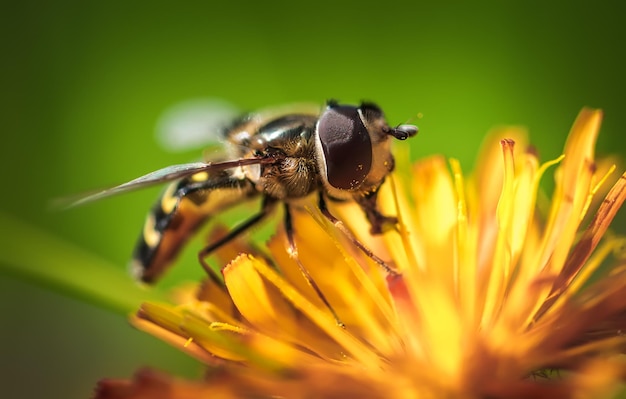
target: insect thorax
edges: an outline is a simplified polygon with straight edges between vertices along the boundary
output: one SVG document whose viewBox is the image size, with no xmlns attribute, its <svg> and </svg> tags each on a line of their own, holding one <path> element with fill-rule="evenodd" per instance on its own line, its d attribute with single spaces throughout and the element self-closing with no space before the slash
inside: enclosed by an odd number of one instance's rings
<svg viewBox="0 0 626 399">
<path fill-rule="evenodd" d="M 283 120 L 283 129 L 279 132 L 269 130 L 259 133 L 264 142 L 263 156 L 276 156 L 276 163 L 262 166 L 257 188 L 273 198 L 284 200 L 294 199 L 303 197 L 319 189 L 320 185 L 318 167 L 315 155 L 315 147 L 313 137 L 315 127 L 314 118 L 303 117 L 295 119 Z"/>
</svg>

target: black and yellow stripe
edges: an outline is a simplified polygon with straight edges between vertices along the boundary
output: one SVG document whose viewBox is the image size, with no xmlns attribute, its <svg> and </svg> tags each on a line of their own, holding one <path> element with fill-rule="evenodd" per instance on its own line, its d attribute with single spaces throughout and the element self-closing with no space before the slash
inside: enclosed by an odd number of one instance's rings
<svg viewBox="0 0 626 399">
<path fill-rule="evenodd" d="M 143 230 L 136 244 L 131 265 L 131 270 L 134 276 L 145 282 L 154 282 L 174 260 L 189 238 L 199 227 L 211 217 L 229 207 L 258 194 L 251 182 L 243 177 L 235 177 L 233 170 L 226 170 L 213 175 L 203 172 L 175 182 L 169 185 L 159 198 L 147 216 Z"/>
</svg>

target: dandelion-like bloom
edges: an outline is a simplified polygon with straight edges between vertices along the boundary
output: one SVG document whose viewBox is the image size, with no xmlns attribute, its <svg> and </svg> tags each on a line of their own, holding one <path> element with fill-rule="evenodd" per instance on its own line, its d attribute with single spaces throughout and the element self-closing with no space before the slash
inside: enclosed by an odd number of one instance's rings
<svg viewBox="0 0 626 399">
<path fill-rule="evenodd" d="M 233 259 L 223 270 L 224 282 L 209 278 L 198 290 L 179 296 L 177 305 L 145 303 L 133 320 L 134 325 L 172 343 L 210 366 L 203 381 L 183 381 L 144 369 L 131 381 L 104 380 L 98 387 L 97 398 L 310 397 L 450 398 L 595 397 L 610 395 L 626 374 L 626 364 L 621 354 L 626 346 L 626 260 L 614 256 L 624 245 L 624 239 L 607 234 L 607 228 L 626 196 L 626 174 L 608 184 L 611 169 L 595 163 L 593 152 L 602 114 L 598 111 L 584 109 L 575 122 L 561 158 L 541 165 L 519 130 L 507 129 L 488 141 L 475 173 L 465 180 L 456 160 L 448 164 L 442 157 L 432 157 L 414 164 L 408 185 L 400 172 L 380 189 L 379 202 L 382 213 L 399 217 L 398 228 L 373 238 L 359 208 L 348 203 L 333 209 L 373 252 L 394 264 L 401 275 L 387 276 L 311 206 L 294 217 L 298 256 L 345 326 L 341 326 L 300 273 L 296 262 L 288 253 L 284 231 L 280 232 L 268 243 L 269 256 L 244 249 L 240 241 L 220 251 L 220 259 Z M 556 168 L 554 193 L 551 202 L 542 197 L 538 182 L 552 168 Z"/>
</svg>

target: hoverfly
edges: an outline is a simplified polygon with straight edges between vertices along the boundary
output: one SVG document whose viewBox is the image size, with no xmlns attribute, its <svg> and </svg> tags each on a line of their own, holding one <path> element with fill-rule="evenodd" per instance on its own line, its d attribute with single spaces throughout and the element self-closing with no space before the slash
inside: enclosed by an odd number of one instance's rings
<svg viewBox="0 0 626 399">
<path fill-rule="evenodd" d="M 395 224 L 397 219 L 381 214 L 377 207 L 377 192 L 382 183 L 394 168 L 394 159 L 390 149 L 391 138 L 404 140 L 415 135 L 419 129 L 413 125 L 403 124 L 393 127 L 388 125 L 380 108 L 376 104 L 364 102 L 358 106 L 342 105 L 330 100 L 324 109 L 301 111 L 278 109 L 249 114 L 235 121 L 223 134 L 228 155 L 220 160 L 169 166 L 123 184 L 84 198 L 78 204 L 161 182 L 173 181 L 159 198 L 148 215 L 134 252 L 133 273 L 144 282 L 154 282 L 172 262 L 190 236 L 211 217 L 247 199 L 261 197 L 261 210 L 233 229 L 224 237 L 202 249 L 199 253 L 200 262 L 207 268 L 204 258 L 216 249 L 225 244 L 264 219 L 281 203 L 284 207 L 284 222 L 291 253 L 297 253 L 291 217 L 292 202 L 317 192 L 319 208 L 324 216 L 333 223 L 367 255 L 392 274 L 390 267 L 356 239 L 346 227 L 328 210 L 327 201 L 353 200 L 362 208 L 374 234 L 379 234 L 385 224 Z M 302 273 L 324 301 L 325 299 L 298 260 Z"/>
</svg>

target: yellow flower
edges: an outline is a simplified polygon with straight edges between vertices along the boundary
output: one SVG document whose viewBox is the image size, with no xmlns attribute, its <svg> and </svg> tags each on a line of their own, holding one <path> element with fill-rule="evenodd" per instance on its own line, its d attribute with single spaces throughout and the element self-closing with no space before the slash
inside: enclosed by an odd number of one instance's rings
<svg viewBox="0 0 626 399">
<path fill-rule="evenodd" d="M 102 381 L 97 398 L 312 397 L 444 398 L 596 397 L 611 394 L 626 373 L 626 364 L 620 354 L 626 346 L 626 259 L 608 259 L 622 249 L 626 240 L 606 233 L 609 224 L 626 197 L 626 174 L 608 184 L 613 168 L 595 164 L 593 151 L 601 120 L 601 111 L 584 109 L 575 122 L 561 158 L 541 165 L 520 129 L 506 129 L 491 136 L 473 174 L 465 180 L 458 164 L 435 156 L 414 164 L 407 185 L 401 172 L 382 187 L 379 198 L 382 213 L 399 217 L 398 229 L 373 238 L 358 206 L 341 204 L 332 209 L 373 252 L 398 268 L 400 276 L 387 276 L 310 205 L 294 215 L 298 256 L 337 314 L 341 326 L 300 273 L 296 261 L 288 254 L 285 235 L 281 230 L 268 244 L 269 255 L 253 251 L 239 241 L 219 252 L 220 259 L 233 259 L 223 270 L 224 282 L 212 277 L 194 294 L 179 295 L 177 305 L 146 303 L 132 320 L 135 326 L 173 343 L 210 366 L 204 381 L 185 382 L 150 371 L 141 371 L 133 381 Z M 538 182 L 551 168 L 556 168 L 552 201 L 543 201 Z"/>
</svg>

